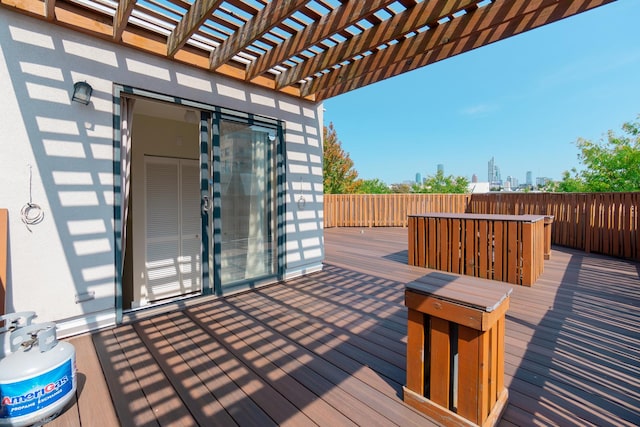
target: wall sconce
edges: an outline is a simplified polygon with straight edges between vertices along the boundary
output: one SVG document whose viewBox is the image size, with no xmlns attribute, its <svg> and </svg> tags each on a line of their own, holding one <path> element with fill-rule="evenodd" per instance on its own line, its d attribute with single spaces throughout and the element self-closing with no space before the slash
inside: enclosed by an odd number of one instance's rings
<svg viewBox="0 0 640 427">
<path fill-rule="evenodd" d="M 92 92 L 92 87 L 86 82 L 75 82 L 74 85 L 74 89 L 72 99 L 74 101 L 87 105 L 89 104 Z"/>
</svg>

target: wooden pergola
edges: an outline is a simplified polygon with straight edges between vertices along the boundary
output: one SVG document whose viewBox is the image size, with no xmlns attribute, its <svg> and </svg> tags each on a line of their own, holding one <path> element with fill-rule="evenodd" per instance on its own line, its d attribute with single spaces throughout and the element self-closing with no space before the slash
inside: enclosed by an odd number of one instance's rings
<svg viewBox="0 0 640 427">
<path fill-rule="evenodd" d="M 308 0 L 0 0 L 2 6 L 96 37 L 278 91 L 315 101 L 320 101 L 392 77 L 600 6 L 614 0 Z"/>
</svg>

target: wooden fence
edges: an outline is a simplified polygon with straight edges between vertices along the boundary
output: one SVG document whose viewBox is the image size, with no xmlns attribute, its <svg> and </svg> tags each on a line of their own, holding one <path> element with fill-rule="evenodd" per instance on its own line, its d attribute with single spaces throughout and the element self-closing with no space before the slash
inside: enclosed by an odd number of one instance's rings
<svg viewBox="0 0 640 427">
<path fill-rule="evenodd" d="M 335 227 L 406 227 L 408 223 L 408 215 L 430 212 L 455 213 L 463 213 L 467 211 L 470 199 L 470 195 L 458 194 L 375 194 L 371 195 L 357 194 L 324 194 L 324 228 Z"/>
<path fill-rule="evenodd" d="M 501 214 L 519 214 L 550 215 L 554 216 L 551 240 L 553 244 L 627 259 L 640 260 L 640 240 L 638 212 L 640 204 L 640 192 L 630 193 L 494 193 L 467 195 L 399 194 L 381 195 L 324 195 L 324 227 L 342 227 L 407 226 L 407 215 L 431 212 Z"/>
<path fill-rule="evenodd" d="M 552 228 L 552 244 L 575 248 L 590 252 L 600 253 L 622 258 L 640 260 L 640 235 L 638 231 L 638 210 L 640 203 L 640 193 L 501 193 L 491 194 L 472 195 L 470 206 L 471 212 L 510 214 L 533 214 L 550 215 L 554 217 Z"/>
</svg>

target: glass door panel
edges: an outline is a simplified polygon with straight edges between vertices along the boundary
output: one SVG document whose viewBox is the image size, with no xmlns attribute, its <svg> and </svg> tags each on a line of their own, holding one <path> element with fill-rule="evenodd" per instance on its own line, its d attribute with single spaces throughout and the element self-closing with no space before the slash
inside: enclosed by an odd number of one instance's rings
<svg viewBox="0 0 640 427">
<path fill-rule="evenodd" d="M 219 175 L 220 179 L 221 233 L 220 259 L 221 263 L 220 279 L 223 292 L 232 287 L 253 282 L 274 275 L 276 271 L 274 209 L 272 152 L 275 130 L 253 126 L 248 124 L 222 120 L 220 124 L 220 154 Z"/>
</svg>

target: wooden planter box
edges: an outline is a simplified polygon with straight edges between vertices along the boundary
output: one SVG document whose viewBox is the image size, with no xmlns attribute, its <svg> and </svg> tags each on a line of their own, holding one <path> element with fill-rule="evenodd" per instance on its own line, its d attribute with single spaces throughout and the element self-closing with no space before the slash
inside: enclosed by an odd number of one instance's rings
<svg viewBox="0 0 640 427">
<path fill-rule="evenodd" d="M 505 314 L 509 305 L 509 296 L 512 290 L 508 285 L 472 278 L 436 273 L 431 273 L 418 281 L 408 284 L 405 291 L 405 304 L 408 308 L 407 379 L 404 389 L 404 401 L 444 425 L 461 426 L 477 425 L 490 427 L 498 421 L 507 403 L 508 392 L 504 384 L 504 354 Z"/>
<path fill-rule="evenodd" d="M 544 215 L 500 215 L 428 213 L 417 215 L 410 215 L 408 219 L 408 265 L 413 265 L 506 282 L 520 285 L 531 286 L 543 272 L 545 250 Z"/>
</svg>

